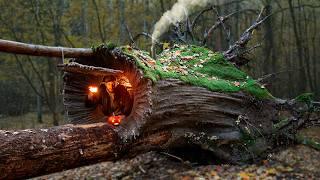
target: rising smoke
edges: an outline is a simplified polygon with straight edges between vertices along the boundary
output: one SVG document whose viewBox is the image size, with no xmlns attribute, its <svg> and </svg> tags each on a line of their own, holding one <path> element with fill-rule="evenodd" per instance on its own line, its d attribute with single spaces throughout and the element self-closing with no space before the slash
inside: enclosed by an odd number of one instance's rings
<svg viewBox="0 0 320 180">
<path fill-rule="evenodd" d="M 218 6 L 223 4 L 225 5 L 233 2 L 233 0 L 178 0 L 172 7 L 171 9 L 165 12 L 157 23 L 155 24 L 154 29 L 152 35 L 152 43 L 151 52 L 153 57 L 156 58 L 155 55 L 155 45 L 159 40 L 159 39 L 164 33 L 168 31 L 170 25 L 178 25 L 176 24 L 180 22 L 186 20 L 190 13 L 192 13 L 198 8 L 203 8 L 210 5 L 214 6 Z"/>
<path fill-rule="evenodd" d="M 216 2 L 219 0 L 178 0 L 169 11 L 165 12 L 157 23 L 155 24 L 153 33 L 152 34 L 152 42 L 153 46 L 158 41 L 162 34 L 163 34 L 168 31 L 168 30 L 171 24 L 175 25 L 180 22 L 186 20 L 189 14 L 193 12 L 195 8 L 200 7 L 204 7 L 214 2 Z"/>
</svg>

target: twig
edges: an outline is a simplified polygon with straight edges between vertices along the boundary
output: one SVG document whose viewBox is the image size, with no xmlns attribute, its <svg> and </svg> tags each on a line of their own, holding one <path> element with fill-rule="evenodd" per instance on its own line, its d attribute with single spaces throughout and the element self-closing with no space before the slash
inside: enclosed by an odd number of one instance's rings
<svg viewBox="0 0 320 180">
<path fill-rule="evenodd" d="M 176 30 L 170 30 L 177 36 L 178 40 L 179 40 L 184 43 L 186 44 L 187 42 L 181 33 L 180 27 L 176 26 L 175 29 Z"/>
<path fill-rule="evenodd" d="M 48 99 L 49 99 L 49 98 L 46 88 L 44 80 L 41 75 L 39 71 L 37 70 L 30 57 L 31 56 L 27 56 L 28 61 L 30 64 L 33 70 L 36 74 L 39 80 L 43 90 L 45 98 Z M 49 107 L 49 104 L 48 105 Z"/>
<path fill-rule="evenodd" d="M 191 29 L 193 30 L 197 22 L 201 15 L 202 15 L 206 12 L 210 11 L 214 8 L 212 6 L 199 12 L 192 22 L 191 25 Z"/>
<path fill-rule="evenodd" d="M 72 63 L 64 64 L 59 64 L 58 67 L 62 70 L 66 72 L 77 73 L 84 74 L 101 75 L 103 76 L 108 75 L 112 75 L 117 76 L 122 74 L 123 72 L 124 71 L 100 67 L 90 66 L 81 64 L 74 62 L 70 62 Z"/>
<path fill-rule="evenodd" d="M 224 22 L 226 20 L 231 16 L 228 17 L 227 15 L 227 19 L 226 19 L 222 16 L 220 16 L 220 13 L 219 13 L 217 8 L 212 9 L 214 10 L 218 18 L 218 22 L 219 20 L 223 28 L 227 35 L 226 38 L 228 45 L 229 48 L 230 44 L 230 29 L 229 31 L 229 32 L 228 32 Z M 231 13 L 231 15 L 234 14 L 236 14 L 236 11 L 235 13 Z"/>
<path fill-rule="evenodd" d="M 274 78 L 276 75 L 284 73 L 298 70 L 302 69 L 304 68 L 300 68 L 298 69 L 294 69 L 284 70 L 268 74 L 264 75 L 256 80 L 258 81 L 256 82 L 262 83 L 271 78 Z"/>
<path fill-rule="evenodd" d="M 188 15 L 187 17 L 186 23 L 185 27 L 186 26 L 185 34 L 186 38 L 188 34 L 189 34 L 192 40 L 193 41 L 194 41 L 194 37 L 193 32 L 191 25 L 190 19 Z"/>
<path fill-rule="evenodd" d="M 142 167 L 141 165 L 138 166 L 139 168 L 142 172 L 143 173 L 145 174 L 146 172 Z"/>
<path fill-rule="evenodd" d="M 210 27 L 210 29 L 205 34 L 203 38 L 202 45 L 205 45 L 212 32 L 220 26 L 220 25 L 224 26 L 224 22 L 234 15 L 238 13 L 245 11 L 243 10 L 241 11 L 234 12 L 225 16 L 219 16 L 219 14 L 217 11 L 217 15 L 218 17 L 216 23 Z M 227 36 L 228 41 L 230 41 L 230 33 L 228 38 Z M 226 29 L 225 26 L 224 29 Z"/>
<path fill-rule="evenodd" d="M 249 53 L 255 49 L 262 46 L 262 44 L 260 43 L 256 45 L 252 47 L 251 47 L 248 49 L 247 49 L 240 53 L 240 55 L 246 54 Z"/>
<path fill-rule="evenodd" d="M 244 32 L 240 37 L 239 40 L 234 43 L 229 49 L 224 52 L 223 53 L 226 59 L 234 63 L 238 66 L 241 66 L 247 64 L 245 63 L 249 63 L 247 61 L 243 61 L 243 57 L 242 59 L 241 56 L 245 50 L 245 47 L 250 40 L 251 40 L 253 31 L 259 27 L 270 15 L 267 16 L 263 18 L 262 16 L 265 11 L 266 7 L 262 8 L 257 18 L 253 24 L 247 29 Z"/>
<path fill-rule="evenodd" d="M 159 152 L 162 154 L 170 157 L 179 161 L 183 164 L 188 166 L 191 167 L 191 165 L 183 160 L 183 159 L 179 157 L 169 153 L 165 152 Z"/>
<path fill-rule="evenodd" d="M 44 98 L 43 96 L 37 89 L 33 84 L 30 78 L 27 74 L 24 68 L 23 67 L 23 66 L 18 56 L 16 55 L 14 55 L 15 58 L 18 64 L 18 66 L 20 69 L 22 74 L 25 78 L 29 84 L 31 88 L 32 88 L 34 92 L 42 98 Z"/>
<path fill-rule="evenodd" d="M 155 39 L 153 39 L 151 34 L 144 32 L 140 32 L 142 33 L 139 33 L 135 36 L 133 37 L 133 41 L 137 41 L 138 39 L 139 38 L 143 36 L 152 39 L 150 40 L 154 40 L 154 41 L 157 45 L 161 45 L 161 43 Z"/>
<path fill-rule="evenodd" d="M 194 19 L 191 24 L 191 28 L 194 29 L 195 26 L 198 21 L 199 18 L 205 13 L 212 10 L 213 9 L 212 5 L 211 7 L 204 9 L 198 13 Z M 239 3 L 245 0 L 235 0 L 233 1 L 227 2 L 223 4 L 218 5 L 221 6 L 226 6 L 230 5 L 234 3 Z"/>
<path fill-rule="evenodd" d="M 135 42 L 131 32 L 126 22 L 124 22 L 125 27 L 130 39 L 131 43 L 131 44 L 135 44 Z"/>
</svg>

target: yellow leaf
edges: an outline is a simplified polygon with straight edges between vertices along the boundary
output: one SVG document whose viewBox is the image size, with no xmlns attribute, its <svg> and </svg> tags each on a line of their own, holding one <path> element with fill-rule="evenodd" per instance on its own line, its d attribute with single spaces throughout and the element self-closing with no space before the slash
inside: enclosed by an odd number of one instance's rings
<svg viewBox="0 0 320 180">
<path fill-rule="evenodd" d="M 171 48 L 170 47 L 170 43 L 163 43 L 163 50 Z"/>
<path fill-rule="evenodd" d="M 274 168 L 270 168 L 266 170 L 267 174 L 272 175 L 276 175 L 277 174 L 277 170 Z"/>
<path fill-rule="evenodd" d="M 241 172 L 237 175 L 240 176 L 241 179 L 244 180 L 250 180 L 250 177 L 253 177 L 253 174 L 245 172 Z"/>
</svg>

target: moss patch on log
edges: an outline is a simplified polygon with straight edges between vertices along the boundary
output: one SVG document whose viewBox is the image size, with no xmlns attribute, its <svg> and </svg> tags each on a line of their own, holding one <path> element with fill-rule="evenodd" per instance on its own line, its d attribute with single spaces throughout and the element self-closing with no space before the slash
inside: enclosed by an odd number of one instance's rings
<svg viewBox="0 0 320 180">
<path fill-rule="evenodd" d="M 148 52 L 139 50 L 128 46 L 118 47 L 124 54 L 131 57 L 135 60 L 138 67 L 144 72 L 144 76 L 155 82 L 161 79 L 175 78 L 195 86 L 204 87 L 212 91 L 219 92 L 236 92 L 243 91 L 259 99 L 269 99 L 273 97 L 266 88 L 258 83 L 244 72 L 237 68 L 231 63 L 227 61 L 221 53 L 214 52 L 206 48 L 192 45 L 174 45 L 171 49 L 167 49 L 162 52 L 156 60 L 150 57 Z M 99 50 L 94 52 L 99 53 Z"/>
</svg>

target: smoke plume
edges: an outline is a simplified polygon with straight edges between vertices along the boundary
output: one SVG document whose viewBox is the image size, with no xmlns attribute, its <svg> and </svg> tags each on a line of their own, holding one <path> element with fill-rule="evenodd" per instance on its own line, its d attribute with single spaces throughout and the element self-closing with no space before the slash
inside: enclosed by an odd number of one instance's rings
<svg viewBox="0 0 320 180">
<path fill-rule="evenodd" d="M 169 28 L 172 23 L 174 25 L 182 21 L 186 20 L 189 14 L 193 12 L 195 8 L 200 7 L 204 7 L 216 0 L 178 0 L 169 11 L 165 12 L 157 23 L 155 24 L 153 33 L 152 34 L 152 42 L 153 46 L 156 43 L 163 33 L 167 32 Z"/>
</svg>

